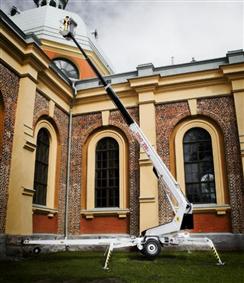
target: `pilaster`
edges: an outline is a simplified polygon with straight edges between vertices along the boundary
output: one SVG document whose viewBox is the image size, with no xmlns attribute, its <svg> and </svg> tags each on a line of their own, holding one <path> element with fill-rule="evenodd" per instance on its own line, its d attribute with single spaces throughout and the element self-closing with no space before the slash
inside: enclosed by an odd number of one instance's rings
<svg viewBox="0 0 244 283">
<path fill-rule="evenodd" d="M 140 221 L 139 226 L 140 232 L 151 227 L 157 226 L 159 224 L 158 219 L 159 210 L 158 209 L 158 184 L 157 179 L 153 172 L 153 166 L 151 161 L 141 147 L 140 152 L 140 157 L 139 161 L 140 171 L 140 188 L 139 207 Z M 154 148 L 156 146 L 156 131 L 155 108 L 155 96 L 154 92 L 157 85 L 159 79 L 158 76 L 150 76 L 139 81 L 130 80 L 130 84 L 133 89 L 138 93 L 139 113 L 139 121 L 140 127 Z M 150 63 L 148 66 L 146 65 L 141 66 L 142 70 L 138 70 L 139 73 L 144 72 L 141 75 L 145 76 L 150 75 L 153 67 Z"/>
<path fill-rule="evenodd" d="M 243 91 L 239 92 L 235 92 L 233 93 L 234 97 L 235 106 L 237 122 L 239 137 L 240 148 L 241 152 L 242 165 L 243 177 L 244 175 L 244 112 L 243 114 L 244 106 L 244 88 Z M 244 78 L 243 80 L 243 87 L 244 85 Z"/>
<path fill-rule="evenodd" d="M 9 194 L 7 214 L 6 233 L 8 234 L 23 235 L 32 234 L 32 208 L 33 186 L 34 168 L 35 156 L 34 152 L 35 148 L 35 143 L 33 137 L 33 117 L 34 107 L 36 88 L 36 84 L 32 77 L 26 76 L 20 79 L 20 85 L 19 89 L 16 113 L 15 127 L 12 156 L 10 172 Z"/>
</svg>

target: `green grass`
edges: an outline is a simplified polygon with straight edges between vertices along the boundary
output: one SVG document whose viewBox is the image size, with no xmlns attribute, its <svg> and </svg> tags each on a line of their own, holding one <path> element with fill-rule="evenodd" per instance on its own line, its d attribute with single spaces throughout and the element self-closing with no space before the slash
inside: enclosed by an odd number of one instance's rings
<svg viewBox="0 0 244 283">
<path fill-rule="evenodd" d="M 4 261 L 0 262 L 0 282 L 14 282 L 19 283 L 23 282 L 27 283 L 31 282 L 40 283 L 72 283 L 85 282 L 102 283 L 109 282 L 120 283 L 124 282 L 153 283 L 160 282 L 165 283 L 170 282 L 174 283 L 189 282 L 199 283 L 204 282 L 218 283 L 227 282 L 244 283 L 244 253 L 230 252 L 221 253 L 221 257 L 226 264 L 223 266 L 216 266 L 216 261 L 210 252 L 194 252 L 190 253 L 184 252 L 161 252 L 161 255 L 154 260 L 148 260 L 138 253 L 134 252 L 122 252 L 114 251 L 110 263 L 110 269 L 106 271 L 102 269 L 104 262 L 103 252 L 64 252 L 49 254 L 42 254 L 17 261 Z"/>
</svg>

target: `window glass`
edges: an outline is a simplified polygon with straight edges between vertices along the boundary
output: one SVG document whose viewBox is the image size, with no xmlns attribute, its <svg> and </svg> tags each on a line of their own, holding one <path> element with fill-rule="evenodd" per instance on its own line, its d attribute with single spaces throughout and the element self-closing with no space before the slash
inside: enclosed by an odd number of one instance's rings
<svg viewBox="0 0 244 283">
<path fill-rule="evenodd" d="M 215 179 L 214 174 L 213 158 L 211 137 L 209 133 L 205 130 L 201 128 L 191 128 L 185 135 L 183 140 L 184 162 L 185 176 L 186 190 L 186 194 L 190 202 L 198 204 L 205 203 L 216 203 Z"/>
<path fill-rule="evenodd" d="M 43 128 L 39 131 L 37 139 L 36 156 L 35 164 L 34 185 L 34 189 L 35 191 L 33 199 L 33 203 L 42 205 L 46 205 L 47 186 L 48 176 L 49 150 L 50 144 L 49 139 L 49 135 L 48 131 L 44 128 Z"/>
<path fill-rule="evenodd" d="M 74 79 L 79 79 L 79 73 L 75 65 L 71 62 L 65 59 L 61 59 L 62 58 L 58 59 L 54 59 L 53 61 L 58 68 L 68 77 Z"/>
<path fill-rule="evenodd" d="M 108 137 L 109 138 L 104 138 L 99 141 L 96 147 L 95 182 L 95 207 L 101 208 L 102 207 L 119 207 L 119 146 L 116 140 Z"/>
</svg>

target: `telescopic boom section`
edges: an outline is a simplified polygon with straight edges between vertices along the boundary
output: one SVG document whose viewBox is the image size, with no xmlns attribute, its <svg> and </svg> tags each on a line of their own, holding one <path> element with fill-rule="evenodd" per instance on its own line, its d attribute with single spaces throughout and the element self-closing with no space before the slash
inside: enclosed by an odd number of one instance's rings
<svg viewBox="0 0 244 283">
<path fill-rule="evenodd" d="M 99 71 L 75 38 L 74 31 L 76 24 L 72 18 L 66 17 L 63 22 L 60 32 L 65 38 L 69 40 L 71 39 L 79 49 L 96 75 L 99 79 L 108 95 L 121 113 L 125 121 L 131 130 L 134 136 L 153 164 L 155 172 L 160 182 L 164 184 L 164 189 L 174 212 L 174 217 L 172 222 L 149 229 L 144 231 L 144 235 L 152 235 L 157 236 L 170 233 L 177 232 L 181 229 L 188 228 L 192 228 L 192 217 L 188 218 L 192 215 L 192 205 L 187 201 L 178 184 L 170 172 L 148 140 L 138 125 L 133 119 L 112 88 L 110 84 L 108 84 Z"/>
</svg>

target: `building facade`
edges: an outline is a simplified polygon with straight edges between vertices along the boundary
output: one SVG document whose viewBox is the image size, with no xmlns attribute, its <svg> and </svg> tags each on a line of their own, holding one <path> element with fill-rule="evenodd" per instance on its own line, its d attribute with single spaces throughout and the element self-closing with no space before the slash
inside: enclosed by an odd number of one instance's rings
<svg viewBox="0 0 244 283">
<path fill-rule="evenodd" d="M 168 222 L 172 219 L 172 212 L 162 187 L 158 185 L 151 162 L 135 140 L 119 112 L 110 100 L 89 66 L 75 46 L 58 35 L 59 22 L 68 14 L 78 22 L 77 39 L 100 71 L 111 84 L 125 106 L 144 132 L 180 185 L 187 197 L 194 205 L 194 232 L 240 235 L 244 233 L 244 186 L 243 182 L 244 164 L 244 52 L 240 50 L 227 52 L 227 57 L 156 68 L 151 64 L 139 65 L 136 71 L 115 75 L 101 53 L 88 35 L 85 24 L 79 16 L 63 9 L 67 3 L 37 1 L 37 8 L 25 11 L 10 17 L 1 11 L 0 108 L 0 200 L 0 232 L 3 236 L 47 234 L 57 235 L 124 234 L 138 235 L 147 228 Z"/>
</svg>

